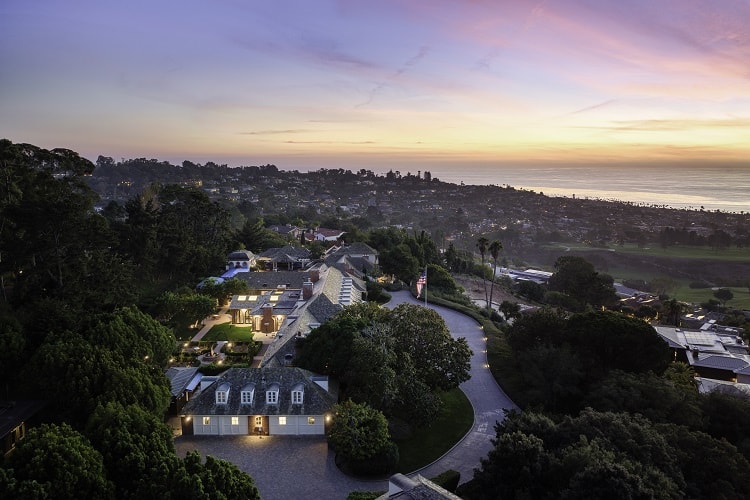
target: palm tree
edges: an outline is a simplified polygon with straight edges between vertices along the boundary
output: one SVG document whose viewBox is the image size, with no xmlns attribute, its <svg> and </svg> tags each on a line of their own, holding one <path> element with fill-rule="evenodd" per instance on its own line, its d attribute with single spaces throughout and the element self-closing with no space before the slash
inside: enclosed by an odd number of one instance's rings
<svg viewBox="0 0 750 500">
<path fill-rule="evenodd" d="M 499 257 L 500 252 L 503 247 L 500 241 L 495 240 L 489 245 L 488 249 L 493 260 L 493 272 L 490 290 L 489 301 L 488 306 L 491 310 L 495 282 L 497 265 L 497 261 Z"/>
<path fill-rule="evenodd" d="M 489 307 L 489 299 L 487 291 L 486 282 L 485 270 L 484 266 L 486 253 L 488 249 L 489 240 L 483 236 L 478 239 L 477 243 L 477 247 L 479 251 L 481 258 L 481 275 L 483 283 L 485 294 L 485 299 L 488 309 Z"/>
<path fill-rule="evenodd" d="M 664 302 L 662 308 L 665 315 L 667 324 L 672 324 L 679 328 L 680 325 L 680 318 L 684 309 L 684 305 L 680 302 L 674 298 Z"/>
</svg>

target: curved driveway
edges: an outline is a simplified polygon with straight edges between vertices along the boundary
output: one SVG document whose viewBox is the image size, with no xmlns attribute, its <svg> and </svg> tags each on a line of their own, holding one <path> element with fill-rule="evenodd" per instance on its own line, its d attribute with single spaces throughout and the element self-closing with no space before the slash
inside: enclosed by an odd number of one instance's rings
<svg viewBox="0 0 750 500">
<path fill-rule="evenodd" d="M 175 439 L 177 455 L 184 456 L 189 450 L 198 450 L 202 456 L 209 455 L 230 461 L 252 476 L 263 500 L 302 499 L 345 499 L 350 491 L 388 491 L 387 480 L 365 481 L 346 476 L 335 466 L 333 454 L 322 437 L 276 437 L 239 436 L 209 437 L 182 436 Z M 492 446 L 490 441 L 494 436 L 494 423 L 504 418 L 504 410 L 517 408 L 497 384 L 487 367 L 486 350 L 483 331 L 475 321 L 469 317 L 449 309 L 427 304 L 443 317 L 453 337 L 465 337 L 474 354 L 471 360 L 471 378 L 460 386 L 474 407 L 475 419 L 471 431 L 447 453 L 435 462 L 417 472 L 429 478 L 449 469 L 460 471 L 462 483 L 472 479 L 474 468 L 480 467 L 480 459 L 486 457 Z M 409 292 L 397 292 L 386 306 L 394 307 L 402 303 L 424 304 L 413 298 Z"/>
<path fill-rule="evenodd" d="M 519 409 L 497 384 L 488 367 L 486 353 L 486 343 L 483 330 L 472 318 L 447 308 L 432 305 L 428 303 L 427 307 L 436 310 L 444 320 L 454 338 L 465 337 L 473 353 L 471 361 L 471 378 L 459 386 L 473 406 L 475 416 L 472 428 L 468 434 L 447 453 L 435 462 L 417 472 L 428 478 L 433 477 L 449 469 L 457 470 L 461 475 L 461 484 L 473 478 L 473 469 L 480 467 L 480 459 L 487 456 L 492 447 L 490 440 L 495 437 L 494 426 L 495 422 L 504 419 L 504 410 Z M 425 304 L 414 299 L 410 292 L 397 292 L 386 306 L 394 307 L 401 303 Z"/>
</svg>

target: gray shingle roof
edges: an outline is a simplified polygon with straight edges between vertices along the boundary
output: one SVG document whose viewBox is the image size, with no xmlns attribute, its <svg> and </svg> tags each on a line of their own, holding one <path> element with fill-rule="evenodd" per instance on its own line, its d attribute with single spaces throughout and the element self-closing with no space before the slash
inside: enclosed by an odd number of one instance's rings
<svg viewBox="0 0 750 500">
<path fill-rule="evenodd" d="M 280 248 L 272 248 L 263 252 L 256 257 L 259 259 L 263 259 L 287 262 L 285 261 L 291 261 L 295 262 L 299 260 L 310 259 L 310 251 L 305 248 L 299 248 L 288 245 Z"/>
<path fill-rule="evenodd" d="M 737 371 L 742 369 L 748 366 L 748 362 L 734 357 L 717 355 L 710 355 L 694 362 L 694 366 L 699 366 L 703 367 Z"/>
<path fill-rule="evenodd" d="M 249 261 L 254 259 L 255 255 L 251 251 L 247 250 L 235 250 L 228 255 L 227 260 L 230 261 Z"/>
<path fill-rule="evenodd" d="M 198 367 L 170 367 L 166 373 L 167 378 L 170 380 L 172 396 L 177 396 L 186 390 L 187 386 L 193 379 L 197 375 Z"/>
<path fill-rule="evenodd" d="M 182 412 L 187 415 L 321 415 L 329 411 L 335 403 L 334 397 L 312 380 L 313 373 L 299 368 L 279 367 L 277 368 L 233 368 L 226 371 L 212 384 L 203 390 L 187 403 Z M 217 404 L 215 394 L 221 384 L 228 384 L 229 391 L 227 404 Z M 278 384 L 278 404 L 266 404 L 266 390 Z M 241 404 L 242 388 L 251 387 L 254 383 L 254 392 L 252 404 Z M 303 404 L 292 404 L 291 391 L 301 385 L 304 389 Z"/>
<path fill-rule="evenodd" d="M 294 289 L 301 289 L 304 282 L 310 280 L 310 273 L 306 272 L 288 271 L 266 271 L 264 272 L 254 272 L 244 273 L 236 276 L 247 283 L 249 288 L 253 290 L 266 290 L 275 289 L 281 286 Z"/>
<path fill-rule="evenodd" d="M 321 294 L 312 300 L 307 310 L 319 323 L 323 323 L 331 317 L 343 309 L 343 306 L 337 303 L 333 303 L 327 296 Z"/>
</svg>

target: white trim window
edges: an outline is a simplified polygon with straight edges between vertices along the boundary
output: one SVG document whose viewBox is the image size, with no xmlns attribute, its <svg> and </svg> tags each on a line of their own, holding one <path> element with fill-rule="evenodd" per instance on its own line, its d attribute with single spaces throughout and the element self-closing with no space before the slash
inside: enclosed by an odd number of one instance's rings
<svg viewBox="0 0 750 500">
<path fill-rule="evenodd" d="M 277 404 L 278 402 L 278 390 L 270 390 L 266 392 L 266 400 L 267 404 Z"/>
<path fill-rule="evenodd" d="M 253 400 L 253 391 L 242 391 L 241 394 L 241 404 L 252 404 Z"/>
<path fill-rule="evenodd" d="M 291 396 L 292 394 L 292 404 L 302 404 L 303 402 L 303 391 L 295 390 L 297 391 L 292 391 Z"/>
<path fill-rule="evenodd" d="M 230 387 L 229 383 L 222 383 L 217 389 L 215 393 L 215 400 L 216 404 L 227 404 Z"/>
</svg>

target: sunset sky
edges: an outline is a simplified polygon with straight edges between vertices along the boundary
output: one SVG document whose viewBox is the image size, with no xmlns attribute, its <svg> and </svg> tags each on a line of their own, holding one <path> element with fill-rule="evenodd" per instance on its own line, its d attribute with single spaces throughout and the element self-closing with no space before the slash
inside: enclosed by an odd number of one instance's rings
<svg viewBox="0 0 750 500">
<path fill-rule="evenodd" d="M 428 165 L 433 162 L 506 164 L 558 162 L 577 163 L 688 161 L 741 162 L 750 159 L 750 2 L 746 0 L 464 0 L 340 0 L 207 1 L 3 0 L 0 4 L 0 137 L 48 148 L 67 147 L 93 160 L 100 154 L 118 159 L 141 157 L 180 162 L 184 159 L 241 165 L 273 163 L 287 169 L 331 166 L 356 168 L 393 163 Z"/>
</svg>

